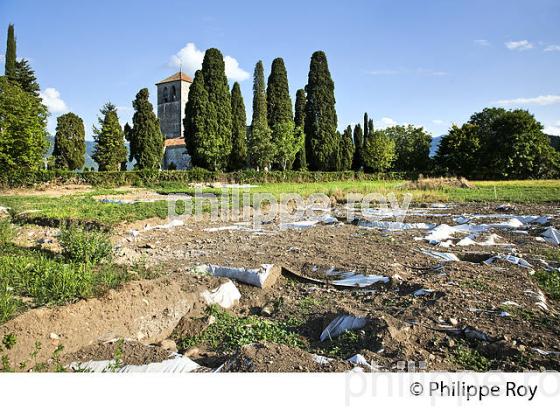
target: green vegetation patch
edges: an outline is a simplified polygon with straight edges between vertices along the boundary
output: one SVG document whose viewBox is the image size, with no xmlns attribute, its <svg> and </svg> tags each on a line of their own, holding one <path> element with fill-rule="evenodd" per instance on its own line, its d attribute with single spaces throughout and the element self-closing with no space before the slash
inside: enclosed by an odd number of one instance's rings
<svg viewBox="0 0 560 410">
<path fill-rule="evenodd" d="M 295 347 L 303 347 L 304 343 L 302 338 L 291 330 L 291 326 L 287 323 L 268 320 L 256 316 L 238 317 L 215 306 L 207 308 L 207 313 L 215 317 L 215 322 L 208 326 L 203 332 L 193 337 L 184 338 L 179 341 L 179 347 L 183 350 L 199 345 L 204 345 L 214 350 L 229 353 L 235 351 L 244 345 L 259 342 L 268 341 Z"/>
<path fill-rule="evenodd" d="M 547 293 L 549 297 L 557 301 L 560 300 L 560 272 L 556 271 L 557 270 L 547 271 L 542 270 L 535 273 L 535 277 L 540 287 Z"/>
</svg>

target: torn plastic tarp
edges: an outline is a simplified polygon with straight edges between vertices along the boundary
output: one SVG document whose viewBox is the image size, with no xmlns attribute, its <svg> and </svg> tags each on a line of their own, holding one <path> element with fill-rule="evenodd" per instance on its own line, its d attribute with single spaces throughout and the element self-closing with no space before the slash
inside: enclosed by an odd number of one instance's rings
<svg viewBox="0 0 560 410">
<path fill-rule="evenodd" d="M 337 280 L 334 280 L 330 283 L 336 286 L 351 287 L 359 287 L 357 288 L 367 287 L 377 283 L 382 283 L 386 284 L 390 281 L 389 277 L 378 275 L 369 275 L 357 274 L 353 272 L 346 272 L 342 274 L 347 276 Z"/>
<path fill-rule="evenodd" d="M 435 224 L 419 223 L 407 223 L 399 222 L 379 221 L 375 221 L 361 220 L 358 222 L 358 226 L 363 228 L 378 229 L 393 231 L 405 230 L 416 229 L 425 230 L 432 229 L 436 226 Z"/>
<path fill-rule="evenodd" d="M 437 259 L 442 260 L 448 262 L 455 261 L 459 261 L 459 259 L 455 254 L 451 253 L 441 252 L 430 250 L 422 249 L 421 252 L 429 256 L 431 256 Z"/>
<path fill-rule="evenodd" d="M 477 235 L 470 235 L 457 242 L 456 246 L 470 246 L 474 245 L 479 246 L 513 246 L 513 244 L 507 243 L 499 243 L 495 240 L 502 239 L 499 235 L 495 234 L 491 234 L 483 241 L 474 241 L 477 239 Z"/>
<path fill-rule="evenodd" d="M 72 362 L 68 367 L 75 371 L 99 373 L 103 372 L 126 373 L 189 373 L 202 368 L 197 363 L 186 357 L 179 356 L 174 358 L 155 363 L 151 363 L 143 365 L 125 365 L 116 369 L 117 361 L 113 360 L 90 361 L 81 363 L 79 362 Z"/>
<path fill-rule="evenodd" d="M 323 215 L 323 216 L 306 220 L 291 222 L 286 222 L 281 225 L 282 228 L 293 229 L 305 229 L 310 228 L 318 224 L 322 224 L 329 225 L 339 222 L 337 218 L 330 215 Z"/>
<path fill-rule="evenodd" d="M 541 237 L 547 242 L 553 245 L 559 246 L 560 244 L 560 231 L 553 227 L 548 227 L 541 235 Z"/>
<path fill-rule="evenodd" d="M 367 361 L 363 355 L 359 354 L 355 354 L 355 355 L 347 359 L 348 362 L 355 365 L 363 366 L 369 369 L 372 369 L 372 365 Z"/>
<path fill-rule="evenodd" d="M 207 290 L 201 293 L 201 296 L 208 305 L 218 305 L 225 309 L 229 309 L 233 306 L 240 300 L 241 296 L 240 292 L 232 281 L 228 279 L 228 280 L 217 288 L 211 291 Z"/>
<path fill-rule="evenodd" d="M 390 277 L 379 275 L 365 275 L 351 271 L 348 272 L 338 271 L 331 267 L 324 275 L 328 277 L 333 277 L 333 279 L 322 279 L 308 276 L 301 273 L 297 273 L 288 269 L 284 269 L 283 272 L 288 275 L 301 279 L 305 281 L 320 284 L 329 284 L 338 287 L 347 288 L 345 287 L 360 288 L 368 287 L 378 283 L 388 284 L 390 280 Z M 318 268 L 314 265 L 314 273 Z"/>
<path fill-rule="evenodd" d="M 453 235 L 457 233 L 470 234 L 484 232 L 487 230 L 487 227 L 482 225 L 464 224 L 455 226 L 451 226 L 446 224 L 440 224 L 433 228 L 424 238 L 419 238 L 425 240 L 432 244 L 437 244 L 441 242 L 449 239 L 453 239 Z"/>
<path fill-rule="evenodd" d="M 547 303 L 546 297 L 540 289 L 536 292 L 532 290 L 525 290 L 524 293 L 528 295 L 532 298 L 535 305 L 545 311 L 549 310 Z"/>
<path fill-rule="evenodd" d="M 497 255 L 488 259 L 483 262 L 485 264 L 491 264 L 498 260 L 503 260 L 513 264 L 515 264 L 519 266 L 524 268 L 531 269 L 532 265 L 524 259 L 511 255 Z"/>
<path fill-rule="evenodd" d="M 367 323 L 367 319 L 364 317 L 358 317 L 350 315 L 339 315 L 324 329 L 320 336 L 320 341 L 322 342 L 328 339 L 334 338 L 340 335 L 346 331 L 355 330 L 363 328 Z"/>
<path fill-rule="evenodd" d="M 422 288 L 413 292 L 413 296 L 416 297 L 428 296 L 434 293 L 434 290 L 430 289 Z"/>
<path fill-rule="evenodd" d="M 264 287 L 267 280 L 270 277 L 274 267 L 274 264 L 264 264 L 259 268 L 253 268 L 255 269 L 240 267 L 242 268 L 211 265 L 207 266 L 209 271 L 213 276 L 222 277 L 226 277 L 237 280 L 241 282 L 255 286 L 260 288 Z"/>
<path fill-rule="evenodd" d="M 182 226 L 184 225 L 184 221 L 179 219 L 172 219 L 169 223 L 160 225 L 150 226 L 149 225 L 144 228 L 145 231 L 153 230 L 166 229 L 170 229 L 175 227 Z"/>
</svg>

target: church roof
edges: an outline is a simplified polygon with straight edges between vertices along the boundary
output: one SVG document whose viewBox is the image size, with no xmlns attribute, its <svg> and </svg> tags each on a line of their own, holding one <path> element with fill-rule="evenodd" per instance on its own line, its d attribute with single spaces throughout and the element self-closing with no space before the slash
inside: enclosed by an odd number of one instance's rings
<svg viewBox="0 0 560 410">
<path fill-rule="evenodd" d="M 182 72 L 178 72 L 156 83 L 156 85 L 167 83 L 175 81 L 180 81 L 178 80 L 185 81 L 191 83 L 193 81 L 191 77 L 186 74 Z"/>
<path fill-rule="evenodd" d="M 184 138 L 180 137 L 176 137 L 172 138 L 169 138 L 165 139 L 165 147 L 182 146 L 186 145 L 185 144 L 185 142 Z"/>
</svg>

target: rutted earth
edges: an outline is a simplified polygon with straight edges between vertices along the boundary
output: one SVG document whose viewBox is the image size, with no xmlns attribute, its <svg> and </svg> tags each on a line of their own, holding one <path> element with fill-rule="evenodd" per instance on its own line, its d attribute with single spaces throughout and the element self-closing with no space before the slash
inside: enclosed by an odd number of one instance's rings
<svg viewBox="0 0 560 410">
<path fill-rule="evenodd" d="M 378 222 L 395 222 L 395 215 L 371 210 L 369 224 L 347 221 L 344 204 L 328 211 L 340 221 L 325 220 L 306 228 L 279 229 L 278 220 L 254 231 L 250 224 L 210 222 L 208 216 L 200 220 L 188 219 L 182 225 L 153 220 L 119 226 L 114 238 L 117 263 L 131 265 L 141 262 L 163 273 L 158 279 L 133 282 L 104 296 L 63 307 L 32 309 L 0 327 L 0 336 L 14 332 L 19 343 L 7 354 L 14 364 L 28 359 L 37 339 L 45 346 L 64 345 L 63 364 L 114 359 L 115 340 L 123 337 L 121 365 L 136 365 L 159 362 L 167 358 L 187 357 L 200 366 L 197 371 L 346 371 L 358 366 L 346 360 L 358 353 L 376 369 L 387 370 L 418 368 L 429 371 L 456 370 L 468 368 L 510 371 L 537 370 L 560 370 L 559 305 L 540 290 L 532 272 L 559 267 L 550 257 L 559 247 L 538 238 L 549 227 L 560 227 L 560 210 L 557 205 L 516 205 L 509 207 L 490 204 L 453 204 L 443 207 L 413 207 L 402 222 L 412 225 L 383 225 Z M 216 319 L 209 315 L 201 293 L 226 283 L 227 279 L 210 276 L 202 265 L 257 268 L 264 263 L 282 267 L 282 273 L 273 284 L 262 289 L 234 280 L 241 299 L 228 311 L 240 317 L 258 316 L 274 322 L 293 323 L 291 330 L 301 336 L 300 348 L 264 341 L 245 346 L 234 352 L 217 351 L 204 343 L 182 349 L 181 339 L 198 335 Z M 350 331 L 354 337 L 337 336 L 320 342 L 320 336 L 332 320 L 343 314 L 365 319 L 363 326 Z M 379 276 L 385 279 L 364 288 L 335 286 L 330 278 L 333 271 Z M 39 242 L 56 251 L 56 229 L 34 227 L 32 232 L 21 236 L 23 242 Z M 452 233 L 451 239 L 440 236 L 442 224 L 468 229 Z M 50 349 L 42 348 L 36 360 L 50 360 Z M 521 261 L 513 258 L 488 261 L 496 255 L 521 257 Z M 445 261 L 449 256 L 429 252 L 453 253 L 458 260 Z M 369 370 L 371 365 L 361 364 L 362 369 Z"/>
</svg>

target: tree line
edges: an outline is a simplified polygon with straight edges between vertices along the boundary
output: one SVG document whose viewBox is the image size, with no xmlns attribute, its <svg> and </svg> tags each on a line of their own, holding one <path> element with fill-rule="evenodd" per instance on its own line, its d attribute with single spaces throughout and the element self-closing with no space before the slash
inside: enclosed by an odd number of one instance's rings
<svg viewBox="0 0 560 410">
<path fill-rule="evenodd" d="M 184 138 L 193 166 L 215 171 L 232 171 L 250 168 L 261 170 L 359 171 L 370 172 L 398 171 L 410 174 L 454 175 L 477 179 L 558 177 L 560 157 L 543 131 L 542 125 L 527 111 L 489 108 L 475 114 L 462 126 L 454 125 L 442 139 L 435 158 L 430 158 L 431 135 L 422 128 L 410 125 L 376 129 L 372 120 L 366 112 L 362 123 L 347 127 L 339 133 L 334 86 L 325 53 L 317 50 L 311 57 L 307 85 L 296 91 L 295 104 L 292 104 L 286 67 L 282 58 L 274 59 L 266 81 L 262 60 L 256 63 L 253 76 L 252 116 L 248 127 L 244 100 L 237 82 L 229 89 L 222 52 L 212 47 L 206 51 L 201 69 L 195 73 L 185 108 Z M 8 29 L 4 76 L 0 77 L 0 168 L 8 170 L 20 169 L 37 170 L 45 167 L 44 156 L 48 148 L 46 124 L 48 112 L 39 95 L 40 88 L 28 61 L 17 59 L 14 28 L 11 24 Z M 138 92 L 132 104 L 134 109 L 132 123 L 121 127 L 116 107 L 109 102 L 102 107 L 93 134 L 96 143 L 93 155 L 100 171 L 125 170 L 127 161 L 134 161 L 137 169 L 160 169 L 165 141 L 149 98 L 148 88 Z M 73 112 L 58 116 L 53 151 L 47 166 L 59 169 L 78 170 L 83 168 L 85 159 L 85 127 L 82 119 Z M 125 140 L 129 143 L 128 158 Z"/>
</svg>

